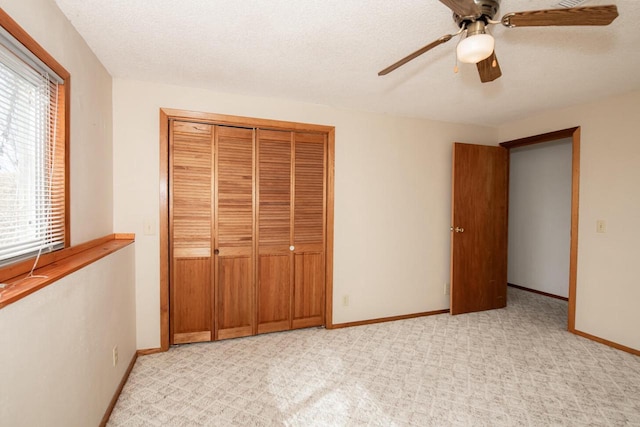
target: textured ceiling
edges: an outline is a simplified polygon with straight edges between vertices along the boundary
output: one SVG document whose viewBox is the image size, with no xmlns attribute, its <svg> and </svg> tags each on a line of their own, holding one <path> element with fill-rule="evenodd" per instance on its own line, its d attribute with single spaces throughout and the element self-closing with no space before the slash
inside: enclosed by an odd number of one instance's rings
<svg viewBox="0 0 640 427">
<path fill-rule="evenodd" d="M 250 0 L 238 1 L 206 0 L 55 0 L 59 6 L 113 76 L 212 89 L 216 91 L 282 98 L 338 107 L 455 122 L 495 126 L 548 109 L 578 104 L 609 95 L 640 89 L 640 0 L 588 0 L 583 6 L 617 4 L 620 15 L 609 27 L 556 27 L 508 29 L 498 25 L 492 27 L 503 76 L 493 83 L 481 84 L 474 64 L 459 64 L 459 74 L 454 74 L 456 39 L 442 45 L 384 77 L 377 77 L 378 71 L 442 35 L 457 31 L 449 9 L 436 0 Z M 509 12 L 553 7 L 559 0 L 503 0 L 499 16 Z"/>
</svg>

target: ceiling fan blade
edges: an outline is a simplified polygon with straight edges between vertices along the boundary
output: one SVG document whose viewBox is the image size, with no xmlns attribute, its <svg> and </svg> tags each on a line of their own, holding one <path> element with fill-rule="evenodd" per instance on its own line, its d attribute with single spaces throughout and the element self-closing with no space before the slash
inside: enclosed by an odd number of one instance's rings
<svg viewBox="0 0 640 427">
<path fill-rule="evenodd" d="M 383 76 L 387 74 L 428 51 L 450 40 L 454 36 L 450 34 L 441 37 L 433 42 L 425 46 L 409 55 L 386 68 L 379 72 L 377 76 Z"/>
<path fill-rule="evenodd" d="M 477 5 L 474 0 L 439 0 L 449 8 L 456 14 L 463 17 L 466 16 L 474 16 L 480 13 L 480 6 Z"/>
<path fill-rule="evenodd" d="M 504 26 L 511 27 L 552 26 L 574 26 L 597 25 L 609 25 L 618 15 L 617 7 L 614 5 L 606 5 L 604 6 L 578 7 L 574 8 L 541 10 L 510 13 L 506 15 L 501 19 Z"/>
<path fill-rule="evenodd" d="M 480 77 L 481 82 L 485 83 L 493 81 L 502 76 L 500 67 L 496 56 L 495 51 L 487 58 L 477 63 L 477 67 Z"/>
</svg>

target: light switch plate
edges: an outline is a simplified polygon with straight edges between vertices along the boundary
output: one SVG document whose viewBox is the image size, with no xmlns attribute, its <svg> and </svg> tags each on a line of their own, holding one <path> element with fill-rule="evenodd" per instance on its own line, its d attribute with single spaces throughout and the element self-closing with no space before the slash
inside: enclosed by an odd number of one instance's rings
<svg viewBox="0 0 640 427">
<path fill-rule="evenodd" d="M 156 233 L 156 228 L 154 219 L 151 217 L 145 217 L 143 223 L 143 231 L 145 235 L 155 235 Z"/>
</svg>

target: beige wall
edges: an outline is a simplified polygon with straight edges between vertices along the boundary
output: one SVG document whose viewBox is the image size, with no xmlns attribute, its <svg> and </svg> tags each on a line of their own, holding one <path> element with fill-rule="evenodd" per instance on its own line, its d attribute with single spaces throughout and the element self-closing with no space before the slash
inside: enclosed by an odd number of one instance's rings
<svg viewBox="0 0 640 427">
<path fill-rule="evenodd" d="M 0 310 L 0 426 L 93 426 L 99 423 L 135 351 L 134 247 L 130 246 Z M 0 0 L 0 6 L 71 73 L 71 132 L 70 151 L 71 243 L 75 244 L 113 233 L 112 98 L 111 77 L 52 0 Z M 119 345 L 119 366 L 112 367 L 112 347 Z"/>
<path fill-rule="evenodd" d="M 117 172 L 114 178 L 114 223 L 116 229 L 132 231 L 137 233 L 136 269 L 138 348 L 159 347 L 159 236 L 142 236 L 145 216 L 158 223 L 159 192 L 159 109 L 163 107 L 336 126 L 334 288 L 334 322 L 339 323 L 448 308 L 448 296 L 443 293 L 449 278 L 449 240 L 451 145 L 454 141 L 494 144 L 498 137 L 494 130 L 481 127 L 395 117 L 273 99 L 216 93 L 199 89 L 114 79 L 114 167 Z M 342 306 L 343 295 L 349 295 L 349 307 Z"/>
<path fill-rule="evenodd" d="M 1 309 L 0 320 L 0 425 L 13 427 L 50 426 L 86 427 L 98 425 L 135 351 L 134 258 L 135 246 L 131 245 L 82 269 L 27 297 Z M 112 347 L 118 344 L 119 360 L 117 367 L 112 367 Z"/>
<path fill-rule="evenodd" d="M 640 349 L 640 312 L 638 305 L 640 298 L 640 268 L 638 243 L 640 239 L 640 230 L 634 226 L 640 222 L 640 192 L 637 187 L 640 180 L 640 145 L 637 128 L 640 115 L 640 90 L 588 104 L 548 112 L 499 127 L 499 139 L 503 141 L 581 125 L 581 154 L 578 261 L 576 311 L 576 329 L 636 349 Z M 596 233 L 596 221 L 600 219 L 606 220 L 607 233 Z"/>
</svg>

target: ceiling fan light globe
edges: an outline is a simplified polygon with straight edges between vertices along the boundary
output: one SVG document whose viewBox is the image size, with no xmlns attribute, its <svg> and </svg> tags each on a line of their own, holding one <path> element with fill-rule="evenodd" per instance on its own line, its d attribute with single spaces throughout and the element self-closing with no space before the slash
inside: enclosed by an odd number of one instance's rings
<svg viewBox="0 0 640 427">
<path fill-rule="evenodd" d="M 457 57 L 460 62 L 467 63 L 477 63 L 489 57 L 494 50 L 495 44 L 494 38 L 488 34 L 478 34 L 467 37 L 457 44 Z"/>
</svg>

